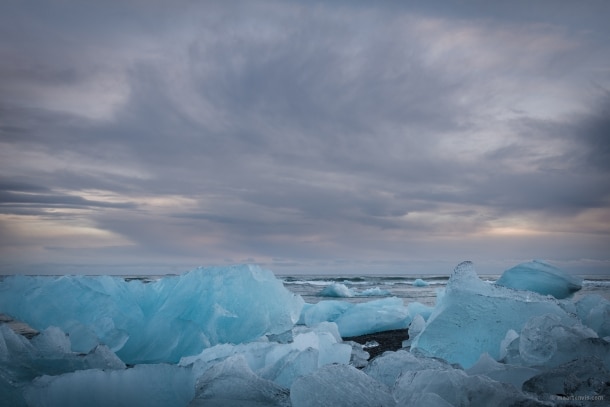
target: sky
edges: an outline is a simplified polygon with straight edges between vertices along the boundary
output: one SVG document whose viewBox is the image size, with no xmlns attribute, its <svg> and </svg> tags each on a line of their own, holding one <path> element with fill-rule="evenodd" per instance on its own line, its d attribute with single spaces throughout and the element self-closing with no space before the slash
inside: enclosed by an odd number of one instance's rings
<svg viewBox="0 0 610 407">
<path fill-rule="evenodd" d="M 462 260 L 473 260 L 480 274 L 495 274 L 526 260 L 544 259 L 573 274 L 610 274 L 610 34 L 608 1 L 372 1 L 143 1 L 3 0 L 0 5 L 0 274 L 176 274 L 198 266 L 255 263 L 280 274 L 448 274 Z"/>
</svg>

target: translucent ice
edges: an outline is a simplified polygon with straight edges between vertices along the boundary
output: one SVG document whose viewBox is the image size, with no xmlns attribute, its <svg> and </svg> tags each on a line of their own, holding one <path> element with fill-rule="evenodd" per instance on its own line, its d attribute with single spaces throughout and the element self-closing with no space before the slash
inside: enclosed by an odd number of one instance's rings
<svg viewBox="0 0 610 407">
<path fill-rule="evenodd" d="M 528 398 L 513 386 L 494 381 L 484 376 L 469 376 L 461 369 L 447 369 L 443 370 L 431 369 L 405 372 L 396 382 L 393 393 L 398 405 L 415 405 L 413 400 L 423 394 L 433 393 L 441 397 L 451 405 L 458 406 L 502 406 L 527 405 Z"/>
<path fill-rule="evenodd" d="M 255 406 L 290 406 L 289 394 L 288 389 L 280 386 L 253 373 L 243 355 L 236 355 L 214 365 L 197 380 L 195 398 L 190 402 L 189 407 L 202 406 L 208 407 L 213 406 L 223 407 L 228 406 L 242 407 Z"/>
<path fill-rule="evenodd" d="M 182 358 L 180 362 L 180 366 L 191 366 L 196 375 L 200 376 L 217 363 L 236 355 L 243 357 L 251 370 L 262 378 L 272 381 L 288 388 L 296 378 L 309 373 L 325 365 L 335 363 L 347 364 L 350 360 L 352 349 L 350 345 L 338 342 L 337 326 L 333 323 L 323 323 L 313 328 L 302 328 L 295 332 L 293 342 L 284 344 L 269 342 L 252 342 L 238 345 L 222 344 L 203 350 L 199 355 Z"/>
<path fill-rule="evenodd" d="M 519 333 L 528 320 L 534 316 L 546 314 L 556 315 L 560 320 L 573 321 L 556 300 L 528 291 L 518 291 L 501 286 L 487 283 L 479 279 L 470 262 L 464 262 L 456 267 L 447 284 L 445 293 L 439 301 L 421 333 L 413 341 L 412 349 L 427 355 L 440 357 L 452 363 L 460 363 L 465 369 L 475 364 L 482 353 L 487 352 L 495 359 L 499 359 L 500 345 L 510 328 Z"/>
<path fill-rule="evenodd" d="M 610 336 L 610 301 L 607 300 L 598 295 L 589 294 L 583 297 L 576 302 L 577 313 L 583 324 L 586 325 L 595 331 L 601 338 Z"/>
<path fill-rule="evenodd" d="M 400 298 L 391 297 L 362 303 L 354 304 L 336 300 L 322 301 L 316 304 L 309 305 L 304 308 L 300 321 L 309 326 L 325 321 L 336 322 L 342 337 L 348 337 L 389 330 L 406 328 L 411 320 L 408 309 Z"/>
<path fill-rule="evenodd" d="M 555 367 L 573 360 L 589 356 L 598 358 L 610 368 L 610 343 L 598 338 L 596 333 L 592 330 L 583 326 L 576 320 L 570 321 L 561 320 L 558 316 L 545 314 L 531 318 L 524 326 L 518 339 L 519 358 L 515 361 L 530 366 Z"/>
<path fill-rule="evenodd" d="M 470 375 L 484 375 L 496 381 L 513 385 L 516 389 L 521 389 L 524 382 L 541 372 L 539 370 L 529 367 L 506 364 L 497 362 L 486 353 L 484 353 L 476 364 L 466 371 Z"/>
<path fill-rule="evenodd" d="M 429 285 L 429 283 L 419 278 L 413 282 L 413 284 L 414 286 L 419 287 L 424 287 Z"/>
<path fill-rule="evenodd" d="M 126 282 L 122 279 L 108 276 L 92 277 L 83 276 L 37 277 L 11 276 L 0 282 L 0 310 L 13 315 L 40 330 L 54 325 L 70 334 L 73 351 L 88 352 L 99 343 L 106 344 L 128 363 L 161 362 L 177 362 L 181 356 L 196 354 L 204 348 L 220 343 L 239 343 L 249 341 L 266 334 L 278 334 L 289 330 L 298 319 L 303 303 L 301 297 L 290 293 L 272 273 L 255 266 L 243 266 L 200 268 L 180 276 L 168 277 L 149 283 L 138 281 Z"/>
<path fill-rule="evenodd" d="M 362 370 L 367 374 L 390 388 L 392 388 L 399 377 L 406 372 L 428 369 L 442 370 L 454 368 L 447 363 L 439 359 L 419 356 L 403 350 L 393 352 L 387 352 L 372 361 Z"/>
<path fill-rule="evenodd" d="M 565 298 L 582 288 L 582 279 L 573 276 L 545 262 L 539 260 L 535 260 L 530 262 L 520 264 L 504 272 L 496 284 L 516 289 L 533 291 L 545 295 L 551 295 L 559 299 Z"/>
<path fill-rule="evenodd" d="M 290 398 L 293 407 L 325 406 L 350 407 L 354 406 L 365 407 L 378 407 L 395 406 L 396 404 L 387 386 L 375 380 L 352 366 L 340 365 L 327 365 L 308 375 L 301 377 L 294 382 L 290 390 Z"/>
<path fill-rule="evenodd" d="M 105 371 L 96 369 L 78 371 L 57 376 L 43 376 L 35 380 L 25 391 L 25 398 L 28 405 L 43 406 L 86 406 L 90 407 L 99 406 L 186 406 L 194 396 L 194 380 L 190 369 L 164 364 L 138 365 L 130 369 Z"/>
</svg>

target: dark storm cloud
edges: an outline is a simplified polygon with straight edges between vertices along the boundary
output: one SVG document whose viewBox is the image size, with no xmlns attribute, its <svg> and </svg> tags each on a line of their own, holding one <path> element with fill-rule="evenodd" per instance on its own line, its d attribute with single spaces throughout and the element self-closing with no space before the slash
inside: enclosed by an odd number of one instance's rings
<svg viewBox="0 0 610 407">
<path fill-rule="evenodd" d="M 428 238 L 476 234 L 494 222 L 538 214 L 568 221 L 589 210 L 608 207 L 608 96 L 596 97 L 584 84 L 607 80 L 607 45 L 599 41 L 600 13 L 588 13 L 567 4 L 546 15 L 547 6 L 466 5 L 455 12 L 438 4 L 356 3 L 244 2 L 171 5 L 136 1 L 86 6 L 78 3 L 27 5 L 8 1 L 0 30 L 6 40 L 0 42 L 0 81 L 1 205 L 4 214 L 44 214 L 48 208 L 96 209 L 86 216 L 89 225 L 128 239 L 134 254 L 152 253 L 189 258 L 283 258 L 285 262 L 355 256 L 365 261 L 409 255 L 433 256 L 449 246 L 427 246 Z"/>
</svg>

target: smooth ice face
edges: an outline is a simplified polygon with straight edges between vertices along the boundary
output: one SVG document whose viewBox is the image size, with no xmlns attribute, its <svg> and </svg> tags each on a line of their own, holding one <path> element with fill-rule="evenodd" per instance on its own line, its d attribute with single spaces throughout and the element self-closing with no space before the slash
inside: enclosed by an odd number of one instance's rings
<svg viewBox="0 0 610 407">
<path fill-rule="evenodd" d="M 520 264 L 504 272 L 495 284 L 515 289 L 532 291 L 544 295 L 551 295 L 559 299 L 565 298 L 582 288 L 582 279 L 571 275 L 545 262 L 539 260 L 535 260 L 530 262 Z"/>
<path fill-rule="evenodd" d="M 396 405 L 388 387 L 355 368 L 347 365 L 328 365 L 308 375 L 301 377 L 294 382 L 290 389 L 290 398 L 293 407 L 325 406 L 350 407 L 354 406 L 367 407 L 391 407 Z"/>
<path fill-rule="evenodd" d="M 230 406 L 240 407 L 257 406 L 290 406 L 288 390 L 270 381 L 257 376 L 250 368 L 246 359 L 243 355 L 236 355 L 216 364 L 202 375 L 197 381 L 195 398 L 190 402 L 189 407 L 202 406 L 208 407 L 213 406 L 223 407 Z"/>
<path fill-rule="evenodd" d="M 126 282 L 120 278 L 106 276 L 92 277 L 83 276 L 39 277 L 11 276 L 0 282 L 0 310 L 30 324 L 34 328 L 41 330 L 55 325 L 70 334 L 73 351 L 88 352 L 100 343 L 107 345 L 127 363 L 176 362 L 183 356 L 196 354 L 206 347 L 221 343 L 238 343 L 250 341 L 265 334 L 278 334 L 290 330 L 298 319 L 303 303 L 302 298 L 289 292 L 271 272 L 255 266 L 241 266 L 200 268 L 180 276 L 163 278 L 150 284 L 137 281 Z"/>
<path fill-rule="evenodd" d="M 96 369 L 78 371 L 57 376 L 42 376 L 34 380 L 26 390 L 24 395 L 28 405 L 47 406 L 79 407 L 84 406 L 90 407 L 123 406 L 127 407 L 140 406 L 186 406 L 195 395 L 194 388 L 195 383 L 190 369 L 164 364 L 140 365 L 130 369 L 105 371 Z"/>
<path fill-rule="evenodd" d="M 576 308 L 578 316 L 583 323 L 595 331 L 601 338 L 610 337 L 610 301 L 609 301 L 598 295 L 589 294 L 583 297 L 576 302 Z"/>
<path fill-rule="evenodd" d="M 469 368 L 476 363 L 482 353 L 487 352 L 495 359 L 499 360 L 501 343 L 510 329 L 519 333 L 530 317 L 547 314 L 556 315 L 561 321 L 573 321 L 556 300 L 528 291 L 518 291 L 501 286 L 487 283 L 479 279 L 471 262 L 464 262 L 456 267 L 447 284 L 445 293 L 439 301 L 421 333 L 414 340 L 411 350 L 430 356 L 440 357 L 452 363 L 459 363 L 465 368 Z"/>
<path fill-rule="evenodd" d="M 324 321 L 336 322 L 342 337 L 349 337 L 390 330 L 407 328 L 411 320 L 409 310 L 399 298 L 391 297 L 362 303 L 354 304 L 336 300 L 324 301 L 304 307 L 300 321 L 309 327 Z"/>
<path fill-rule="evenodd" d="M 414 287 L 415 286 L 420 287 L 424 287 L 429 285 L 429 283 L 419 278 L 413 282 Z"/>
<path fill-rule="evenodd" d="M 517 389 L 509 385 L 494 381 L 484 376 L 469 376 L 461 369 L 447 369 L 443 370 L 431 369 L 409 371 L 404 373 L 396 382 L 393 393 L 398 405 L 417 405 L 413 401 L 425 394 L 433 393 L 439 396 L 451 405 L 456 406 L 499 406 L 528 405 L 528 398 Z"/>
</svg>

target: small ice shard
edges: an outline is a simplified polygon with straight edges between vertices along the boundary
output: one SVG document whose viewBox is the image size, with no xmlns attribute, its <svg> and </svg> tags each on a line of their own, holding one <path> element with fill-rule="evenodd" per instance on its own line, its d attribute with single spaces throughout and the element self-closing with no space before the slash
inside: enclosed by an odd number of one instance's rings
<svg viewBox="0 0 610 407">
<path fill-rule="evenodd" d="M 317 407 L 321 406 L 350 407 L 354 406 L 365 407 L 391 407 L 396 405 L 388 387 L 355 368 L 347 365 L 327 365 L 308 375 L 301 377 L 294 382 L 290 389 L 290 398 L 293 407 Z"/>
<path fill-rule="evenodd" d="M 223 407 L 228 406 L 242 407 L 257 406 L 290 406 L 289 394 L 288 389 L 264 379 L 253 373 L 243 355 L 234 355 L 216 364 L 208 370 L 197 380 L 195 398 L 190 402 L 189 407 L 202 406 L 208 407 L 213 406 Z"/>
<path fill-rule="evenodd" d="M 378 342 L 373 340 L 374 341 L 367 341 L 364 345 L 363 347 L 364 349 L 378 347 L 379 345 L 379 343 Z"/>
<path fill-rule="evenodd" d="M 429 285 L 429 283 L 424 280 L 420 278 L 417 278 L 413 283 L 414 286 L 419 287 L 424 287 Z"/>
<path fill-rule="evenodd" d="M 582 288 L 582 279 L 571 275 L 547 263 L 540 260 L 534 260 L 534 261 L 523 263 L 505 271 L 495 284 L 515 289 L 532 291 L 544 295 L 551 295 L 558 299 L 562 299 L 568 297 Z"/>
<path fill-rule="evenodd" d="M 347 298 L 355 296 L 354 292 L 345 285 L 341 283 L 333 283 L 320 291 L 319 296 L 330 297 L 343 297 Z"/>
</svg>

